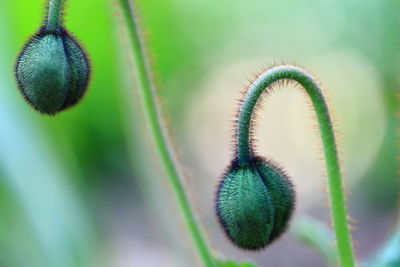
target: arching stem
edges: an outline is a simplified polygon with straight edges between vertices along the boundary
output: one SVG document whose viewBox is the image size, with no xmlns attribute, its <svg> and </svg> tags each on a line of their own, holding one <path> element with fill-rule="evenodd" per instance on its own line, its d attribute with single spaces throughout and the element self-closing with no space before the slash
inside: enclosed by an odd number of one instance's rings
<svg viewBox="0 0 400 267">
<path fill-rule="evenodd" d="M 313 78 L 303 70 L 295 66 L 283 65 L 271 68 L 259 76 L 253 83 L 245 95 L 239 111 L 239 115 L 237 133 L 237 144 L 236 155 L 239 165 L 250 163 L 253 156 L 253 152 L 250 146 L 250 136 L 252 117 L 254 109 L 261 94 L 275 82 L 284 79 L 293 80 L 300 84 L 307 92 L 312 102 L 317 118 L 325 157 L 331 215 L 336 238 L 336 243 L 339 256 L 340 266 L 346 267 L 350 267 L 354 266 L 354 258 L 352 248 L 352 240 L 347 221 L 347 214 L 343 187 L 338 158 L 338 154 L 332 124 L 327 105 L 320 89 Z"/>
<path fill-rule="evenodd" d="M 64 0 L 49 0 L 48 7 L 48 12 L 45 23 L 45 27 L 47 31 L 58 31 L 60 27 L 61 22 L 61 18 L 63 3 Z"/>
<path fill-rule="evenodd" d="M 185 192 L 177 166 L 173 159 L 174 155 L 173 149 L 168 142 L 168 135 L 164 126 L 162 118 L 157 103 L 155 94 L 152 87 L 154 86 L 153 82 L 152 72 L 148 61 L 146 61 L 146 55 L 145 48 L 142 41 L 140 28 L 135 19 L 134 9 L 128 0 L 119 0 L 120 5 L 124 16 L 130 40 L 131 50 L 133 54 L 133 61 L 135 78 L 140 97 L 142 101 L 145 115 L 149 126 L 150 132 L 160 159 L 165 171 L 174 196 L 184 221 L 203 266 L 210 267 L 215 266 L 212 256 L 194 213 L 190 205 L 189 200 Z"/>
</svg>

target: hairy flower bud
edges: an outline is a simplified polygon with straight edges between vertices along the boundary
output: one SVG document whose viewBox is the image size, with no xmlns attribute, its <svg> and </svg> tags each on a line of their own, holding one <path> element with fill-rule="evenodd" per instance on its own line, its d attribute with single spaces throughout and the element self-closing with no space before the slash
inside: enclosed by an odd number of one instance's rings
<svg viewBox="0 0 400 267">
<path fill-rule="evenodd" d="M 29 40 L 22 50 L 18 58 L 16 66 L 16 78 L 21 92 L 28 103 L 41 113 L 50 114 L 54 114 L 67 108 L 77 103 L 83 95 L 87 87 L 89 78 L 90 70 L 88 60 L 82 48 L 68 33 L 62 26 L 58 31 L 49 31 L 42 27 L 40 31 Z"/>
<path fill-rule="evenodd" d="M 220 222 L 229 238 L 239 247 L 244 249 L 255 250 L 260 249 L 271 243 L 283 233 L 286 229 L 294 207 L 295 198 L 293 188 L 288 178 L 284 172 L 273 164 L 260 158 L 255 158 L 251 164 L 247 164 L 240 166 L 235 162 L 231 165 L 223 176 L 222 180 L 218 188 L 216 204 L 217 215 Z"/>
</svg>

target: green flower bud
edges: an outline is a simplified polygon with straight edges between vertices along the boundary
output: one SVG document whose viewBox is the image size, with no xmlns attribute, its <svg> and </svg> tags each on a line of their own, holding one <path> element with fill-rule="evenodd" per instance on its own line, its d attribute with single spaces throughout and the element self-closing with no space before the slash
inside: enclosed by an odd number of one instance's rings
<svg viewBox="0 0 400 267">
<path fill-rule="evenodd" d="M 218 218 L 226 233 L 233 243 L 239 247 L 244 249 L 253 250 L 261 249 L 270 244 L 283 233 L 286 229 L 294 207 L 295 197 L 292 185 L 287 176 L 282 170 L 269 161 L 264 160 L 260 158 L 255 158 L 251 164 L 239 165 L 234 161 L 223 176 L 217 192 L 216 209 Z"/>
<path fill-rule="evenodd" d="M 40 31 L 29 40 L 22 50 L 18 58 L 16 66 L 16 77 L 20 90 L 27 102 L 40 112 L 46 114 L 54 114 L 67 108 L 77 103 L 83 95 L 87 87 L 89 78 L 90 70 L 88 60 L 83 50 L 77 42 L 70 36 L 66 30 L 62 28 L 58 31 L 48 31 L 43 27 Z"/>
</svg>

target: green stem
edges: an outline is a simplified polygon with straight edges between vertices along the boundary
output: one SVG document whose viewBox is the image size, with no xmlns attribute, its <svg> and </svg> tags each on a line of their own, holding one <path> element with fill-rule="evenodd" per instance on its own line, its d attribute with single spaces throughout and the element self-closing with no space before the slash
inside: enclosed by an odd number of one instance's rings
<svg viewBox="0 0 400 267">
<path fill-rule="evenodd" d="M 299 83 L 307 92 L 312 102 L 317 118 L 324 151 L 328 181 L 330 208 L 332 220 L 336 238 L 336 243 L 339 256 L 340 266 L 349 267 L 355 266 L 352 248 L 352 241 L 347 222 L 347 214 L 337 150 L 332 124 L 328 109 L 322 93 L 320 89 L 312 77 L 307 73 L 298 67 L 287 65 L 273 67 L 262 74 L 253 82 L 243 99 L 243 104 L 240 106 L 237 133 L 237 142 L 236 157 L 240 165 L 249 163 L 253 157 L 250 138 L 251 134 L 251 125 L 254 109 L 261 94 L 274 83 L 280 80 L 293 80 Z"/>
<path fill-rule="evenodd" d="M 177 167 L 173 160 L 174 156 L 174 152 L 168 140 L 168 134 L 163 126 L 163 122 L 156 99 L 156 95 L 152 89 L 154 86 L 149 63 L 146 59 L 146 54 L 140 29 L 135 18 L 133 7 L 128 0 L 119 0 L 123 13 L 129 34 L 131 47 L 133 55 L 134 71 L 137 85 L 141 99 L 143 103 L 144 112 L 149 126 L 152 137 L 162 164 L 165 170 L 176 201 L 178 205 L 184 221 L 201 260 L 204 266 L 210 267 L 214 266 L 214 262 L 206 242 L 201 231 L 191 207 L 180 178 L 180 174 Z"/>
<path fill-rule="evenodd" d="M 47 31 L 58 31 L 60 27 L 61 21 L 61 15 L 63 4 L 63 0 L 49 0 L 48 9 L 48 13 L 46 19 L 45 26 Z"/>
</svg>

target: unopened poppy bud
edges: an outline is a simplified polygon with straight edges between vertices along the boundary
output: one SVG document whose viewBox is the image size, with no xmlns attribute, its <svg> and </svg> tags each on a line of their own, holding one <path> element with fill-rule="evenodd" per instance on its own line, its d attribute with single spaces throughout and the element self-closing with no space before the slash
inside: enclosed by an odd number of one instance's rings
<svg viewBox="0 0 400 267">
<path fill-rule="evenodd" d="M 260 158 L 254 158 L 251 163 L 240 166 L 233 162 L 224 175 L 218 189 L 216 203 L 216 207 L 218 218 L 226 233 L 231 240 L 239 247 L 244 249 L 255 250 L 260 249 L 270 244 L 283 233 L 286 229 L 294 207 L 295 198 L 293 188 L 288 178 L 284 172 L 269 161 L 264 160 Z"/>
<path fill-rule="evenodd" d="M 27 102 L 37 110 L 42 113 L 51 115 L 63 110 L 77 103 L 83 96 L 88 84 L 90 73 L 89 63 L 86 55 L 82 48 L 60 24 L 59 19 L 54 21 L 46 19 L 45 24 L 26 44 L 23 48 L 18 57 L 16 65 L 16 77 L 19 88 Z M 49 1 L 49 16 L 52 15 L 51 10 L 55 6 Z M 60 15 L 60 9 L 57 14 L 53 10 L 53 13 Z"/>
</svg>

